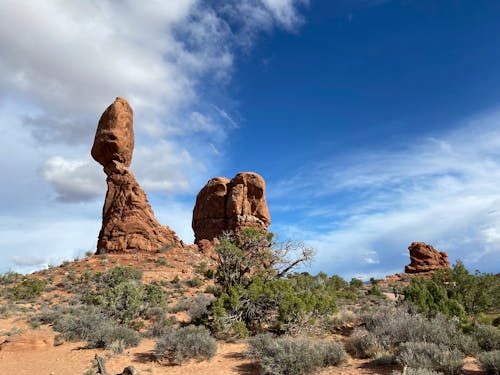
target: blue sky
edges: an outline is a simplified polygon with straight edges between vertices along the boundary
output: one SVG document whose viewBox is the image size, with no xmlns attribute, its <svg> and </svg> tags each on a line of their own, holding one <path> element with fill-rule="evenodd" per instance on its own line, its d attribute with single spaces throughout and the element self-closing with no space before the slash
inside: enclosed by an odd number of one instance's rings
<svg viewBox="0 0 500 375">
<path fill-rule="evenodd" d="M 449 254 L 452 262 L 461 258 L 469 269 L 499 273 L 500 253 L 500 51 L 498 46 L 500 3 L 490 1 L 272 0 L 150 2 L 146 5 L 112 1 L 39 2 L 5 1 L 0 6 L 0 169 L 4 178 L 0 191 L 0 271 L 15 270 L 25 272 L 73 258 L 95 249 L 106 179 L 98 164 L 90 158 L 90 149 L 99 116 L 117 95 L 127 98 L 135 110 L 136 147 L 132 169 L 145 190 L 159 220 L 173 228 L 187 242 L 192 242 L 191 214 L 197 192 L 210 177 L 252 170 L 265 177 L 273 230 L 282 238 L 302 239 L 317 250 L 317 258 L 309 270 L 366 278 L 400 272 L 409 261 L 407 247 L 413 241 L 424 241 Z"/>
</svg>

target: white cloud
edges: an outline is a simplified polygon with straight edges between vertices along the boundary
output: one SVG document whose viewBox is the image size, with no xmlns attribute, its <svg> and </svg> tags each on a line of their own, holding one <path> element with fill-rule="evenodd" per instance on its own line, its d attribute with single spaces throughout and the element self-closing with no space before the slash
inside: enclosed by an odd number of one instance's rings
<svg viewBox="0 0 500 375">
<path fill-rule="evenodd" d="M 303 236 L 320 251 L 316 267 L 328 265 L 330 271 L 338 273 L 347 272 L 362 274 L 397 269 L 402 273 L 404 265 L 409 263 L 408 253 L 400 254 L 413 241 L 424 241 L 432 244 L 441 251 L 448 251 L 451 260 L 462 259 L 469 268 L 491 271 L 500 259 L 500 243 L 496 240 L 500 231 L 500 191 L 497 184 L 500 179 L 500 113 L 496 112 L 478 117 L 463 124 L 439 138 L 421 139 L 397 151 L 378 149 L 340 159 L 332 160 L 301 173 L 268 189 L 275 191 L 270 198 L 278 202 L 288 196 L 305 196 L 304 207 L 321 207 L 316 211 L 308 209 L 301 211 L 305 218 L 300 224 Z"/>
<path fill-rule="evenodd" d="M 44 179 L 53 186 L 57 194 L 57 198 L 62 201 L 84 201 L 93 198 L 102 196 L 106 189 L 106 185 L 103 176 L 102 168 L 96 163 L 88 159 L 78 160 L 67 160 L 59 156 L 48 158 L 41 171 Z"/>
<path fill-rule="evenodd" d="M 153 1 L 143 4 L 129 0 L 118 3 L 111 0 L 62 2 L 55 0 L 36 2 L 6 0 L 0 3 L 0 98 L 19 103 L 16 115 L 21 118 L 33 137 L 45 150 L 41 163 L 44 178 L 56 191 L 59 198 L 65 201 L 81 200 L 95 196 L 98 188 L 90 186 L 92 167 L 76 161 L 87 160 L 99 116 L 117 95 L 128 99 L 135 111 L 135 129 L 138 148 L 136 164 L 143 166 L 152 161 L 154 165 L 147 168 L 151 173 L 136 171 L 152 190 L 164 189 L 169 193 L 180 187 L 183 193 L 193 181 L 187 181 L 195 174 L 184 171 L 206 171 L 215 159 L 222 160 L 221 143 L 236 125 L 230 113 L 205 93 L 200 96 L 199 91 L 206 80 L 220 84 L 230 80 L 235 56 L 243 39 L 248 48 L 260 30 L 269 30 L 275 25 L 290 31 L 301 25 L 297 7 L 305 2 L 293 0 L 215 2 L 211 4 L 196 0 L 170 1 Z M 145 150 L 141 161 L 141 147 L 163 152 L 154 159 Z M 74 178 L 79 171 L 85 172 L 83 184 L 79 187 Z M 255 14 L 267 21 L 246 23 Z M 54 148 L 57 144 L 65 147 L 63 154 Z M 245 28 L 233 27 L 238 22 L 247 24 Z M 248 13 L 235 11 L 245 5 Z"/>
<path fill-rule="evenodd" d="M 2 270 L 11 267 L 29 270 L 18 265 L 39 258 L 37 252 L 50 255 L 41 257 L 45 263 L 73 257 L 75 253 L 93 249 L 96 240 L 88 233 L 98 233 L 102 202 L 105 192 L 105 176 L 100 167 L 89 155 L 100 114 L 118 95 L 126 98 L 133 108 L 136 143 L 132 169 L 151 200 L 156 200 L 155 193 L 160 192 L 169 197 L 194 191 L 224 166 L 214 167 L 224 159 L 224 143 L 230 130 L 237 128 L 234 112 L 228 104 L 234 101 L 220 93 L 212 93 L 213 89 L 231 80 L 236 54 L 252 46 L 258 32 L 276 27 L 291 31 L 300 25 L 297 7 L 302 1 L 285 1 L 281 3 L 246 1 L 250 11 L 264 22 L 246 22 L 252 14 L 224 11 L 239 8 L 241 1 L 205 2 L 200 0 L 154 1 L 149 2 L 102 0 L 48 1 L 6 0 L 0 2 L 0 123 L 0 164 L 4 177 L 0 190 L 0 251 Z M 191 239 L 190 224 L 186 230 L 178 227 L 190 223 L 191 207 L 173 201 L 167 206 L 183 220 L 166 215 L 166 219 L 174 221 L 174 228 Z M 13 248 L 20 254 L 16 259 L 5 257 Z"/>
</svg>

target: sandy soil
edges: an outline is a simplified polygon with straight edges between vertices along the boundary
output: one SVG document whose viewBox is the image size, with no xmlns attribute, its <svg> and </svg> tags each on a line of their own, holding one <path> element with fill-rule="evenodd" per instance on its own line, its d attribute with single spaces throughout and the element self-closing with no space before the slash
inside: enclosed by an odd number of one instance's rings
<svg viewBox="0 0 500 375">
<path fill-rule="evenodd" d="M 56 375 L 83 374 L 91 365 L 96 354 L 102 357 L 109 353 L 102 350 L 82 349 L 84 343 L 66 343 L 54 347 L 54 333 L 47 327 L 43 327 L 37 330 L 29 330 L 9 338 L 0 347 L 0 373 L 10 375 L 28 375 L 37 374 Z M 120 374 L 125 367 L 132 365 L 143 374 L 167 374 L 171 375 L 184 374 L 217 375 L 244 374 L 249 375 L 258 374 L 258 367 L 252 360 L 245 357 L 246 343 L 218 343 L 217 355 L 209 361 L 198 362 L 192 361 L 180 366 L 164 366 L 156 362 L 152 356 L 154 340 L 143 340 L 140 345 L 110 359 L 106 363 L 106 368 L 110 374 Z"/>
<path fill-rule="evenodd" d="M 82 374 L 91 367 L 95 354 L 104 357 L 111 354 L 103 350 L 83 349 L 84 343 L 66 343 L 54 347 L 54 333 L 49 327 L 43 326 L 36 330 L 29 330 L 7 337 L 5 342 L 0 344 L 0 373 L 8 375 L 75 375 Z M 210 360 L 201 362 L 191 361 L 180 366 L 165 366 L 156 362 L 152 355 L 154 344 L 153 340 L 146 339 L 137 347 L 129 349 L 122 354 L 113 357 L 107 360 L 106 367 L 110 374 L 120 374 L 125 367 L 133 365 L 142 375 L 150 374 L 157 375 L 181 375 L 185 374 L 200 375 L 259 375 L 259 366 L 255 361 L 245 356 L 246 346 L 245 342 L 235 343 L 218 342 L 217 355 Z M 393 366 L 378 366 L 371 364 L 369 360 L 365 360 L 349 358 L 347 362 L 337 367 L 331 367 L 320 371 L 318 375 L 335 375 L 339 374 L 352 375 L 374 374 L 389 375 L 397 368 Z M 464 365 L 464 373 L 467 375 L 482 374 L 473 358 L 467 358 Z M 1 325 L 6 325 L 4 320 Z"/>
</svg>

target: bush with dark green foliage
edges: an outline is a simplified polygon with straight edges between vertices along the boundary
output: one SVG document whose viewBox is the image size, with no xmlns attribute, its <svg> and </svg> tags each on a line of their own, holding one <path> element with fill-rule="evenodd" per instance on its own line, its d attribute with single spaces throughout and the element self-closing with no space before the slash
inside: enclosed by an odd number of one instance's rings
<svg viewBox="0 0 500 375">
<path fill-rule="evenodd" d="M 16 285 L 9 289 L 9 293 L 13 299 L 18 300 L 31 300 L 39 297 L 44 290 L 47 284 L 45 280 L 34 278 L 26 278 Z"/>
<path fill-rule="evenodd" d="M 303 325 L 313 322 L 320 316 L 324 316 L 337 311 L 335 286 L 329 283 L 329 279 L 322 276 L 312 276 L 308 274 L 295 274 L 283 279 L 271 280 L 267 281 L 259 276 L 254 276 L 246 287 L 242 286 L 233 286 L 227 293 L 223 293 L 212 305 L 213 321 L 213 327 L 216 332 L 222 332 L 233 329 L 234 322 L 243 322 L 249 331 L 255 333 L 261 332 L 265 329 L 272 329 L 284 331 L 295 325 Z"/>
<path fill-rule="evenodd" d="M 500 375 L 500 350 L 493 350 L 495 351 L 485 352 L 479 354 L 478 359 L 481 369 L 485 371 L 489 375 Z"/>
<path fill-rule="evenodd" d="M 423 368 L 433 370 L 442 371 L 447 374 L 457 374 L 462 368 L 464 356 L 460 351 L 428 342 L 407 342 L 400 345 L 398 349 L 398 353 L 395 360 L 402 365 L 414 368 Z"/>
<path fill-rule="evenodd" d="M 142 272 L 131 267 L 116 266 L 106 272 L 100 272 L 93 274 L 83 274 L 79 281 L 84 285 L 83 289 L 82 302 L 101 307 L 110 317 L 128 326 L 133 320 L 144 316 L 148 309 L 156 307 L 165 307 L 167 303 L 167 297 L 165 292 L 161 286 L 157 284 L 144 284 L 141 282 Z"/>
<path fill-rule="evenodd" d="M 190 287 L 195 288 L 199 287 L 203 285 L 203 281 L 197 276 L 194 276 L 193 278 L 186 280 L 186 284 Z"/>
<path fill-rule="evenodd" d="M 436 271 L 431 280 L 419 278 L 414 278 L 404 292 L 406 301 L 410 301 L 417 305 L 421 312 L 440 312 L 450 317 L 457 316 L 463 320 L 467 314 L 472 316 L 476 319 L 480 313 L 489 311 L 500 305 L 500 276 L 491 274 L 477 272 L 471 275 L 460 260 L 451 268 L 453 269 Z"/>
<path fill-rule="evenodd" d="M 181 364 L 189 359 L 207 360 L 213 357 L 216 353 L 216 343 L 214 338 L 210 336 L 210 332 L 205 328 L 201 326 L 195 326 L 191 325 L 177 329 L 172 329 L 165 333 L 156 344 L 154 351 L 155 357 L 160 360 L 165 360 L 173 364 Z"/>
<path fill-rule="evenodd" d="M 354 278 L 353 277 L 349 283 L 352 288 L 358 289 L 362 288 L 364 284 L 362 280 L 360 279 Z"/>
<path fill-rule="evenodd" d="M 258 359 L 260 363 L 262 375 L 297 375 L 308 374 L 324 367 L 336 365 L 343 361 L 345 357 L 345 352 L 342 344 L 337 342 L 314 342 L 310 339 L 302 338 L 280 337 L 276 338 L 269 334 L 262 334 L 251 338 L 249 342 L 250 346 L 249 355 Z"/>
</svg>

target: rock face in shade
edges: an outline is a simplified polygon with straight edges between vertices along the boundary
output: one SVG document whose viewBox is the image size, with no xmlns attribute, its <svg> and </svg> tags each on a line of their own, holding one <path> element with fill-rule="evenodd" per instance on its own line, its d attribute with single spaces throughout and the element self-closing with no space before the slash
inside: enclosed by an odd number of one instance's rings
<svg viewBox="0 0 500 375">
<path fill-rule="evenodd" d="M 92 157 L 102 165 L 107 176 L 107 191 L 103 211 L 102 227 L 98 237 L 97 253 L 114 252 L 122 252 L 126 253 L 142 251 L 155 252 L 166 244 L 182 246 L 182 243 L 171 229 L 162 225 L 157 221 L 149 204 L 145 193 L 140 187 L 129 168 L 131 163 L 134 145 L 133 120 L 133 112 L 127 101 L 118 97 L 104 112 L 99 122 L 91 152 Z"/>
<path fill-rule="evenodd" d="M 231 180 L 221 177 L 212 178 L 198 193 L 193 213 L 192 227 L 195 235 L 195 242 L 199 244 L 203 240 L 211 241 L 226 231 L 237 231 L 246 227 L 254 227 L 266 230 L 270 224 L 270 216 L 265 197 L 265 181 L 259 174 L 251 172 L 243 172 L 238 174 Z"/>
<path fill-rule="evenodd" d="M 438 252 L 433 246 L 420 242 L 414 242 L 408 247 L 410 254 L 411 263 L 405 267 L 405 273 L 422 273 L 431 272 L 440 269 L 450 269 L 450 264 L 448 258 L 448 254 L 445 252 Z"/>
</svg>

